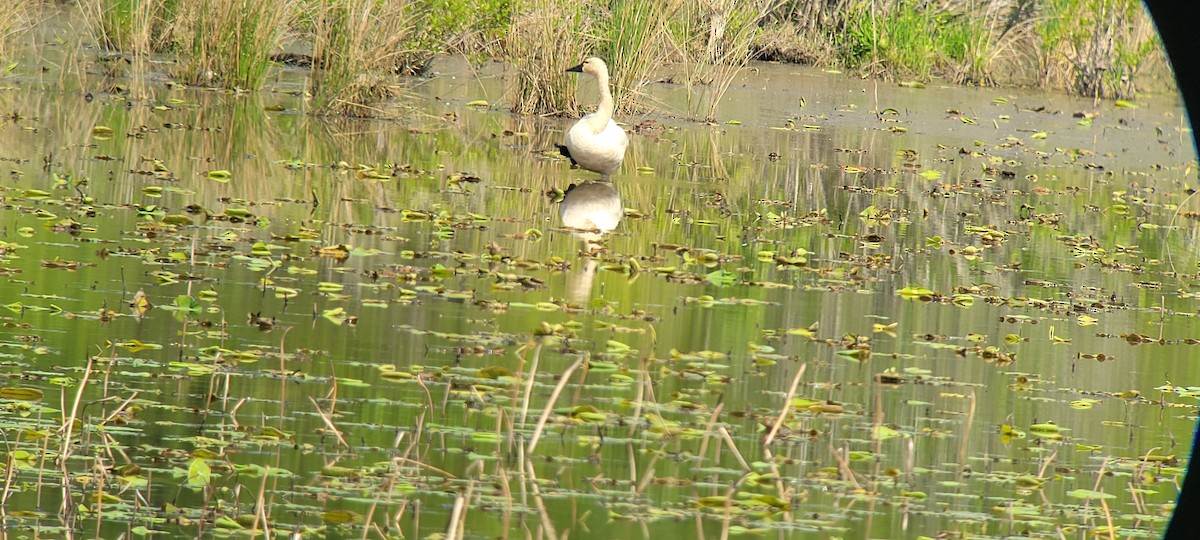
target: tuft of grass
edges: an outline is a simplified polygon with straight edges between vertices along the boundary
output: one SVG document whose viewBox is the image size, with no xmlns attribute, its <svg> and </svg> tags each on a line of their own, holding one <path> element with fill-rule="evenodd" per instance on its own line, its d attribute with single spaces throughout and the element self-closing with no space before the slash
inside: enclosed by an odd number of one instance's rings
<svg viewBox="0 0 1200 540">
<path fill-rule="evenodd" d="M 320 0 L 313 18 L 313 62 L 310 80 L 312 88 L 312 113 L 321 115 L 378 116 L 380 111 L 370 105 L 389 96 L 392 90 L 384 78 L 405 62 L 400 60 L 405 54 L 405 44 L 412 40 L 416 31 L 414 3 L 400 0 L 384 2 L 373 0 Z"/>
<path fill-rule="evenodd" d="M 245 89 L 259 89 L 265 80 L 271 54 L 279 48 L 284 32 L 296 15 L 299 3 L 295 0 L 197 0 L 180 4 L 174 21 L 174 30 L 187 57 L 180 74 L 181 79 L 191 84 L 215 85 L 228 88 Z"/>
<path fill-rule="evenodd" d="M 418 0 L 412 11 L 418 20 L 412 36 L 404 48 L 406 53 L 401 56 L 397 69 L 398 73 L 418 73 L 423 72 L 434 56 L 441 54 L 459 54 L 503 57 L 503 42 L 512 17 L 513 0 Z"/>
<path fill-rule="evenodd" d="M 508 55 L 512 62 L 510 91 L 512 111 L 521 114 L 573 114 L 579 112 L 575 100 L 575 80 L 564 70 L 579 62 L 597 46 L 599 40 L 592 32 L 592 22 L 600 13 L 584 4 L 573 6 L 554 0 L 528 0 L 513 16 L 508 35 Z"/>
<path fill-rule="evenodd" d="M 138 56 L 171 50 L 173 43 L 172 29 L 175 15 L 181 4 L 186 4 L 185 0 L 81 0 L 80 6 L 88 26 L 100 47 L 110 51 L 126 52 Z"/>
<path fill-rule="evenodd" d="M 1036 84 L 1096 97 L 1129 97 L 1136 89 L 1135 80 L 1150 68 L 1166 68 L 1165 59 L 1143 6 L 1137 0 L 983 0 L 967 2 L 920 2 L 912 0 L 878 0 L 867 3 L 850 0 L 789 0 L 773 10 L 763 25 L 764 31 L 755 41 L 755 50 L 765 58 L 855 68 L 864 75 L 890 79 L 943 77 L 958 83 L 985 84 Z"/>
</svg>

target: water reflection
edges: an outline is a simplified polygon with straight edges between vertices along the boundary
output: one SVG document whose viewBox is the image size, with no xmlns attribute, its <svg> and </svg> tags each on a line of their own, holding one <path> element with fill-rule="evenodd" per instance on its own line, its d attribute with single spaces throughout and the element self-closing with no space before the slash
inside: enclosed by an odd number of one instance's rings
<svg viewBox="0 0 1200 540">
<path fill-rule="evenodd" d="M 571 276 L 567 289 L 568 298 L 576 302 L 583 302 L 589 298 L 598 262 L 595 255 L 603 250 L 602 240 L 605 234 L 615 229 L 623 216 L 623 208 L 620 196 L 614 185 L 607 181 L 589 181 L 579 184 L 570 184 L 560 204 L 559 214 L 563 227 L 571 230 L 572 234 L 584 241 L 586 256 L 581 270 Z"/>
</svg>

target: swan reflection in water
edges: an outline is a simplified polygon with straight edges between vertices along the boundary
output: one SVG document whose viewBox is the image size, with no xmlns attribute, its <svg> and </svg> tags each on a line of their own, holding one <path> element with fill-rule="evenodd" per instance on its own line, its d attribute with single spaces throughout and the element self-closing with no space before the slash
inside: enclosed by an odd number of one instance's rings
<svg viewBox="0 0 1200 540">
<path fill-rule="evenodd" d="M 559 213 L 562 225 L 584 241 L 587 253 L 594 254 L 603 248 L 601 241 L 604 235 L 616 227 L 624 215 L 624 211 L 619 194 L 611 182 L 604 181 L 590 181 L 579 184 L 572 184 L 566 191 L 560 204 Z M 567 295 L 572 301 L 585 302 L 589 299 L 598 261 L 595 256 L 585 256 L 582 271 L 573 272 L 567 284 Z"/>
</svg>

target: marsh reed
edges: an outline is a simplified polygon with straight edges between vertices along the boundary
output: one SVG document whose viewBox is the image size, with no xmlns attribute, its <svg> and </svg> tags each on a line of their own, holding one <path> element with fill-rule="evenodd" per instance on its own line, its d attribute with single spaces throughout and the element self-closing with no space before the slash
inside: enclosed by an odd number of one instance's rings
<svg viewBox="0 0 1200 540">
<path fill-rule="evenodd" d="M 712 122 L 726 91 L 750 59 L 784 60 L 852 70 L 861 75 L 889 80 L 945 80 L 965 84 L 1039 84 L 1097 98 L 1134 96 L 1140 80 L 1170 72 L 1149 19 L 1136 0 L 983 0 L 931 3 L 891 0 L 859 3 L 840 0 L 616 0 L 601 5 L 550 0 L 196 0 L 81 0 L 79 5 L 97 42 L 106 49 L 139 56 L 169 52 L 182 58 L 177 75 L 183 82 L 241 89 L 259 88 L 285 34 L 300 50 L 311 51 L 312 113 L 326 115 L 378 116 L 383 111 L 371 105 L 392 95 L 389 76 L 423 72 L 435 55 L 452 53 L 503 59 L 511 63 L 509 106 L 519 114 L 577 115 L 576 80 L 562 71 L 589 55 L 602 56 L 611 67 L 617 109 L 625 114 L 648 108 L 643 87 L 668 65 L 682 66 L 690 98 L 687 116 Z M 20 15 L 0 23 L 0 55 L 4 40 L 24 24 Z M 19 0 L 17 14 L 33 1 Z"/>
</svg>

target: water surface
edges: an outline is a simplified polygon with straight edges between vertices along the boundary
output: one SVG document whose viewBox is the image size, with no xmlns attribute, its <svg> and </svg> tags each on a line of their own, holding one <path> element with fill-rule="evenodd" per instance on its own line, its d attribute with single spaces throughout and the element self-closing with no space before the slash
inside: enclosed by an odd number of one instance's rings
<svg viewBox="0 0 1200 540">
<path fill-rule="evenodd" d="M 0 136 L 3 212 L 4 388 L 0 388 L 7 468 L 6 525 L 49 536 L 147 534 L 226 536 L 264 528 L 311 537 L 421 538 L 450 531 L 451 515 L 460 516 L 467 537 L 707 537 L 753 533 L 782 537 L 1059 536 L 1157 536 L 1171 513 L 1196 417 L 1197 287 L 1195 155 L 1175 96 L 1144 96 L 1135 109 L 1019 89 L 909 88 L 791 66 L 756 64 L 735 83 L 712 126 L 686 121 L 686 90 L 655 84 L 656 109 L 622 119 L 633 136 L 624 168 L 591 194 L 626 210 L 616 227 L 603 233 L 564 229 L 560 203 L 569 186 L 599 180 L 553 154 L 570 120 L 513 116 L 504 105 L 503 67 L 444 59 L 430 78 L 406 80 L 387 120 L 318 119 L 304 113 L 300 72 L 283 71 L 265 92 L 231 93 L 170 85 L 161 64 L 142 65 L 147 77 L 74 48 L 31 55 L 2 80 Z"/>
</svg>

